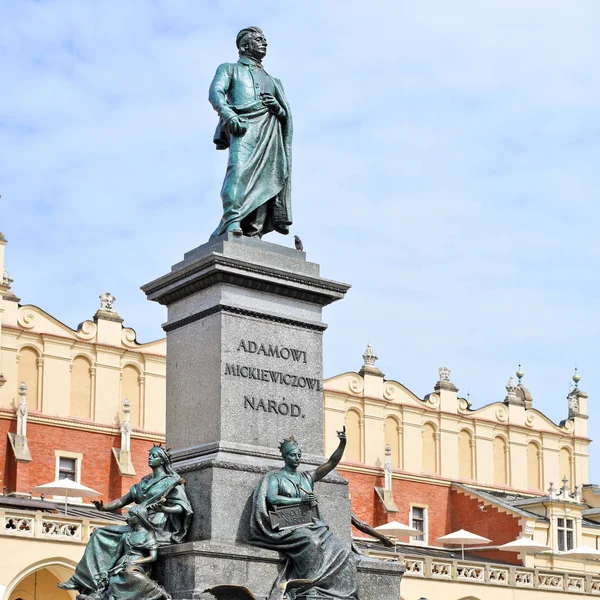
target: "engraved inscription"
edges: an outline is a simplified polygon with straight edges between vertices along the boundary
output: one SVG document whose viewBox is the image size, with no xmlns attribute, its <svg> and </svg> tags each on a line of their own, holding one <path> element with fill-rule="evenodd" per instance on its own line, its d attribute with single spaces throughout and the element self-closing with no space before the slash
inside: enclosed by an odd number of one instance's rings
<svg viewBox="0 0 600 600">
<path fill-rule="evenodd" d="M 297 388 L 301 388 L 311 390 L 322 391 L 322 385 L 320 380 L 312 378 L 266 369 L 231 363 L 226 363 L 224 375 L 226 375 L 267 382 L 271 382 Z"/>
<path fill-rule="evenodd" d="M 284 347 L 280 347 L 277 345 L 258 343 L 252 340 L 241 340 L 237 350 L 253 354 L 279 358 L 288 361 L 307 363 L 307 354 L 306 350 Z"/>
<path fill-rule="evenodd" d="M 279 530 L 298 527 L 311 524 L 320 518 L 318 506 L 310 503 L 303 502 L 301 503 L 282 506 L 274 506 L 273 511 L 269 511 L 271 525 L 274 530 Z"/>
<path fill-rule="evenodd" d="M 305 416 L 300 407 L 296 404 L 286 402 L 284 397 L 281 401 L 271 399 L 257 398 L 253 396 L 248 396 L 244 395 L 244 408 L 259 411 L 278 414 L 283 416 L 300 417 L 304 418 Z"/>
</svg>

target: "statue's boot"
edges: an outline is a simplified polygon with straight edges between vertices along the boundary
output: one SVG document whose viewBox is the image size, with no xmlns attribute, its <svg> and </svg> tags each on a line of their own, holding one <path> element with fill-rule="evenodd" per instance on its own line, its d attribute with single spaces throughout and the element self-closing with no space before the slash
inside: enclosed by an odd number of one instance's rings
<svg viewBox="0 0 600 600">
<path fill-rule="evenodd" d="M 235 235 L 239 236 L 243 235 L 243 230 L 242 230 L 240 222 L 237 222 L 233 221 L 235 222 L 230 223 L 228 227 L 227 228 L 227 232 L 231 232 Z"/>
<path fill-rule="evenodd" d="M 67 580 L 68 581 L 57 583 L 57 587 L 64 590 L 75 590 L 79 589 L 79 585 L 74 581 L 72 577 Z"/>
</svg>

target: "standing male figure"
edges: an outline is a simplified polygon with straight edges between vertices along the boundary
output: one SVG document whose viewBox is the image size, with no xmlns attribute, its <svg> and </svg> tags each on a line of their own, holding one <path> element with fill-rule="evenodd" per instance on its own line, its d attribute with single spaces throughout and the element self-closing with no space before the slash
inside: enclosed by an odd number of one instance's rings
<svg viewBox="0 0 600 600">
<path fill-rule="evenodd" d="M 267 50 L 267 41 L 259 27 L 248 27 L 238 33 L 236 43 L 240 56 L 238 63 L 225 63 L 219 66 L 209 89 L 209 101 L 220 117 L 214 138 L 217 150 L 229 149 L 229 158 L 221 195 L 223 206 L 223 216 L 212 238 L 231 230 L 234 234 L 261 237 L 272 230 L 287 235 L 291 222 L 291 146 L 293 129 L 290 109 L 279 80 L 272 77 L 263 69 L 262 62 Z"/>
</svg>

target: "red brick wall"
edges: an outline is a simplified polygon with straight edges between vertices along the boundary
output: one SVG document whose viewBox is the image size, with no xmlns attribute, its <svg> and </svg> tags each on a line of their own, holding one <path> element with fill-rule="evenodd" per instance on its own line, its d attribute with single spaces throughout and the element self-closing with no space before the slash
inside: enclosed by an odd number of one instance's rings
<svg viewBox="0 0 600 600">
<path fill-rule="evenodd" d="M 427 507 L 429 544 L 433 544 L 436 538 L 450 532 L 450 487 L 432 484 L 394 479 L 392 485 L 394 501 L 399 511 L 398 513 L 389 513 L 384 510 L 383 505 L 373 487 L 383 487 L 383 477 L 346 471 L 343 466 L 338 469 L 349 482 L 349 489 L 351 496 L 352 510 L 359 518 L 375 526 L 395 520 L 409 525 L 410 509 L 411 505 L 419 505 Z"/>
<path fill-rule="evenodd" d="M 6 435 L 7 431 L 15 431 L 17 422 L 0 419 L 0 466 L 0 487 L 6 487 L 8 493 L 15 491 L 29 494 L 34 486 L 55 480 L 56 474 L 56 459 L 55 450 L 82 453 L 83 457 L 81 465 L 81 483 L 103 493 L 101 499 L 105 502 L 120 496 L 128 491 L 131 486 L 149 471 L 147 463 L 147 453 L 153 442 L 135 439 L 131 440 L 132 461 L 137 473 L 136 477 L 121 477 L 112 449 L 120 447 L 120 434 L 93 432 L 28 422 L 27 427 L 28 446 L 33 460 L 29 463 L 16 463 Z"/>
<path fill-rule="evenodd" d="M 480 509 L 482 502 L 476 499 L 472 499 L 454 489 L 451 494 L 451 501 L 452 505 L 451 516 L 451 531 L 464 529 L 492 540 L 492 545 L 499 545 L 515 540 L 521 533 L 518 516 L 502 512 L 495 508 L 488 506 L 484 507 L 485 512 Z M 501 551 L 477 551 L 477 556 L 519 564 L 518 554 Z"/>
<path fill-rule="evenodd" d="M 521 532 L 519 517 L 499 511 L 495 508 L 485 506 L 485 513 L 479 507 L 482 503 L 446 486 L 432 483 L 393 479 L 392 485 L 394 501 L 400 512 L 394 513 L 387 513 L 374 488 L 383 486 L 383 477 L 373 474 L 357 473 L 344 469 L 343 464 L 338 470 L 348 480 L 353 512 L 361 519 L 375 526 L 395 520 L 409 525 L 410 509 L 411 505 L 421 505 L 427 507 L 428 529 L 428 545 L 437 545 L 436 538 L 460 529 L 464 529 L 491 539 L 495 546 L 517 539 Z M 519 564 L 518 554 L 499 551 L 478 551 L 477 556 Z M 354 535 L 364 535 L 354 529 Z"/>
</svg>

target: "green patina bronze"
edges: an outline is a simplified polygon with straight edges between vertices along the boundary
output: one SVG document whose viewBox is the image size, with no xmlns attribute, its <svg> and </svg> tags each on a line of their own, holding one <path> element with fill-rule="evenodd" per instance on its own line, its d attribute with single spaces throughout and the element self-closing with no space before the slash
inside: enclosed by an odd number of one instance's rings
<svg viewBox="0 0 600 600">
<path fill-rule="evenodd" d="M 293 129 L 291 112 L 280 81 L 270 76 L 263 68 L 262 62 L 267 50 L 267 42 L 261 30 L 255 26 L 241 30 L 236 39 L 240 57 L 237 63 L 226 63 L 219 66 L 209 90 L 209 100 L 220 117 L 214 138 L 217 149 L 230 149 L 226 174 L 221 193 L 223 216 L 212 238 L 229 231 L 241 235 L 261 237 L 272 230 L 286 235 L 292 222 L 291 211 L 291 148 Z"/>
<path fill-rule="evenodd" d="M 358 599 L 355 558 L 350 548 L 334 535 L 320 518 L 315 518 L 312 523 L 278 530 L 272 526 L 271 513 L 275 507 L 295 506 L 300 502 L 314 505 L 317 501 L 313 491 L 314 483 L 322 479 L 337 466 L 343 455 L 346 443 L 345 430 L 338 433 L 340 444 L 328 460 L 313 471 L 297 471 L 301 458 L 300 448 L 293 437 L 283 442 L 280 447 L 285 464 L 283 469 L 268 473 L 261 481 L 254 492 L 249 541 L 254 545 L 279 551 L 287 557 L 286 564 L 273 587 L 273 599 L 287 582 L 294 583 L 296 597 L 334 598 L 354 600 Z"/>
<path fill-rule="evenodd" d="M 82 599 L 99 600 L 109 599 L 126 600 L 137 598 L 141 600 L 152 600 L 167 597 L 163 589 L 152 582 L 148 575 L 149 563 L 156 560 L 156 547 L 183 542 L 191 521 L 192 509 L 184 488 L 184 482 L 172 467 L 168 451 L 164 447 L 156 446 L 149 450 L 148 463 L 153 472 L 132 487 L 126 495 L 105 505 L 100 501 L 94 503 L 100 511 L 114 511 L 133 503 L 139 506 L 131 508 L 128 525 L 110 526 L 99 528 L 93 533 L 73 576 L 65 582 L 58 585 L 61 589 L 78 590 Z M 139 587 L 127 592 L 127 588 L 134 584 Z"/>
</svg>

